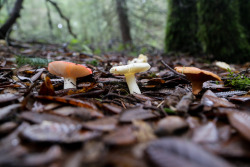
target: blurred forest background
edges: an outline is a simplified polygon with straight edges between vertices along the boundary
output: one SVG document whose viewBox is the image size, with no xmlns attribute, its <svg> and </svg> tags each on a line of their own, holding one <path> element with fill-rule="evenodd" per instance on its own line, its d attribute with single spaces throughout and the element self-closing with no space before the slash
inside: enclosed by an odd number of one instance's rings
<svg viewBox="0 0 250 167">
<path fill-rule="evenodd" d="M 67 27 L 66 21 L 61 18 L 53 5 L 45 0 L 23 0 L 23 8 L 20 13 L 21 17 L 17 20 L 17 24 L 13 25 L 13 30 L 11 34 L 11 38 L 26 41 L 34 41 L 56 43 L 68 43 L 79 48 L 83 51 L 94 52 L 92 53 L 99 54 L 105 51 L 120 51 L 124 49 L 121 36 L 119 24 L 119 17 L 117 11 L 117 5 L 115 0 L 62 0 L 64 1 L 54 0 L 60 8 L 64 16 L 69 19 L 72 31 L 77 37 L 77 38 L 69 34 Z M 166 0 L 159 0 L 155 1 L 149 0 L 128 0 L 126 4 L 128 9 L 127 12 L 130 23 L 130 31 L 134 46 L 140 46 L 147 45 L 162 49 L 164 45 L 164 40 L 166 13 Z M 8 17 L 16 0 L 7 0 L 6 3 L 0 11 L 0 25 L 4 23 Z M 50 26 L 49 19 L 51 17 L 51 24 Z"/>
<path fill-rule="evenodd" d="M 20 41 L 34 41 L 48 43 L 67 43 L 69 48 L 92 54 L 99 54 L 107 52 L 129 50 L 131 55 L 135 56 L 141 53 L 163 52 L 168 53 L 184 53 L 194 55 L 205 55 L 210 56 L 215 60 L 219 60 L 228 62 L 239 63 L 250 61 L 250 0 L 146 0 L 76 0 L 72 1 L 68 0 L 32 0 L 0 0 L 0 26 L 5 24 L 11 14 L 16 2 L 22 2 L 22 8 L 20 11 L 20 16 L 12 27 L 8 32 L 7 37 L 10 33 L 10 39 L 14 39 Z"/>
</svg>

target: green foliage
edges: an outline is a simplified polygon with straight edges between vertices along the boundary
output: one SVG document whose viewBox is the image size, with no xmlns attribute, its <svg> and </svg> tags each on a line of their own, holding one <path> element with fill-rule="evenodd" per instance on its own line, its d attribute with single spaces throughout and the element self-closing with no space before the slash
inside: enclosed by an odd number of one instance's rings
<svg viewBox="0 0 250 167">
<path fill-rule="evenodd" d="M 235 74 L 230 70 L 228 69 L 229 74 L 228 75 L 229 79 L 227 81 L 226 85 L 232 86 L 233 87 L 238 90 L 249 90 L 250 88 L 250 79 L 249 77 L 242 75 L 244 74 L 239 75 Z"/>
<path fill-rule="evenodd" d="M 69 44 L 68 47 L 70 48 L 68 49 L 75 50 L 89 54 L 93 54 L 92 50 L 88 47 L 88 43 L 90 42 L 86 41 L 84 42 L 86 43 L 83 43 L 77 39 L 75 39 L 73 38 Z"/>
<path fill-rule="evenodd" d="M 198 19 L 199 21 L 198 36 L 204 52 L 208 54 L 211 54 L 215 56 L 214 59 L 222 61 L 230 62 L 234 63 L 245 62 L 250 60 L 250 47 L 247 41 L 244 33 L 243 28 L 240 24 L 239 11 L 239 1 L 235 0 L 200 0 L 197 1 Z"/>
<path fill-rule="evenodd" d="M 93 61 L 88 61 L 85 63 L 90 64 L 97 67 L 99 65 L 99 61 L 97 60 L 91 60 Z"/>
<path fill-rule="evenodd" d="M 164 111 L 168 114 L 175 114 L 177 113 L 169 108 L 164 108 Z"/>
<path fill-rule="evenodd" d="M 167 0 L 168 4 L 167 19 L 166 31 L 165 44 L 165 50 L 168 52 L 172 51 L 183 52 L 193 52 L 199 50 L 197 43 L 196 32 L 197 34 L 197 17 L 196 0 Z"/>
<path fill-rule="evenodd" d="M 19 67 L 24 65 L 28 65 L 27 64 L 33 67 L 39 68 L 42 67 L 46 67 L 50 61 L 46 59 L 38 58 L 31 58 L 23 56 L 17 55 L 16 58 L 16 62 Z"/>
</svg>

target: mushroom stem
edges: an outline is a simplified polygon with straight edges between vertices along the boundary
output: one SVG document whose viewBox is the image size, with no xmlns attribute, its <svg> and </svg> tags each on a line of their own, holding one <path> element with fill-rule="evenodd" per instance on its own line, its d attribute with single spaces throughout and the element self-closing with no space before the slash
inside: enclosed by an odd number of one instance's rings
<svg viewBox="0 0 250 167">
<path fill-rule="evenodd" d="M 194 95 L 198 95 L 198 93 L 202 90 L 203 82 L 192 82 L 192 91 Z"/>
<path fill-rule="evenodd" d="M 64 89 L 75 88 L 76 88 L 76 78 L 64 78 Z"/>
<path fill-rule="evenodd" d="M 137 93 L 137 94 L 141 94 L 141 92 L 136 82 L 135 74 L 133 73 L 128 73 L 130 74 L 125 74 L 126 81 L 130 92 L 130 94 Z"/>
</svg>

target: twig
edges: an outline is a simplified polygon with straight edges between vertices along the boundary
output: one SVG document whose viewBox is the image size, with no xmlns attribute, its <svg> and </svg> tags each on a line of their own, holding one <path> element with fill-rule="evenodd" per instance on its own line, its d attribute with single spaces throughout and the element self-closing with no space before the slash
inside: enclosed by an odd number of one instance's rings
<svg viewBox="0 0 250 167">
<path fill-rule="evenodd" d="M 172 72 L 184 80 L 190 82 L 186 77 L 186 76 L 177 72 L 168 65 L 162 60 L 161 59 L 161 63 Z"/>
<path fill-rule="evenodd" d="M 179 75 L 184 77 L 186 76 L 177 72 L 173 69 L 167 64 L 162 60 L 161 59 L 161 63 L 172 72 L 177 75 Z"/>
<path fill-rule="evenodd" d="M 51 31 L 53 30 L 53 26 L 51 16 L 50 9 L 47 3 L 47 0 L 45 3 L 47 10 L 48 23 Z"/>
<path fill-rule="evenodd" d="M 69 19 L 65 16 L 64 15 L 59 7 L 56 2 L 50 1 L 52 0 L 46 0 L 52 4 L 60 16 L 60 17 L 66 21 L 68 30 L 71 35 L 75 38 L 77 38 L 77 35 L 73 33 L 71 28 Z"/>
</svg>

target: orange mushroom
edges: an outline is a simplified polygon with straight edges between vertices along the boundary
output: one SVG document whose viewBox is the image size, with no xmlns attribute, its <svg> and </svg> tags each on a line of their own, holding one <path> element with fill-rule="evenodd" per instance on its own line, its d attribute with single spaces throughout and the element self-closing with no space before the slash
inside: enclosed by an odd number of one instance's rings
<svg viewBox="0 0 250 167">
<path fill-rule="evenodd" d="M 192 85 L 192 91 L 194 95 L 196 95 L 202 90 L 203 82 L 210 80 L 216 80 L 221 81 L 221 78 L 217 75 L 211 72 L 199 69 L 200 68 L 192 67 L 175 67 L 175 69 L 177 72 L 185 74 L 187 78 L 191 81 Z"/>
<path fill-rule="evenodd" d="M 83 77 L 92 74 L 92 70 L 84 66 L 84 65 L 72 63 L 71 62 L 59 61 L 55 61 L 48 64 L 48 71 L 52 74 L 63 77 L 64 79 L 64 89 L 72 88 L 76 88 L 76 78 L 81 77 Z"/>
</svg>

